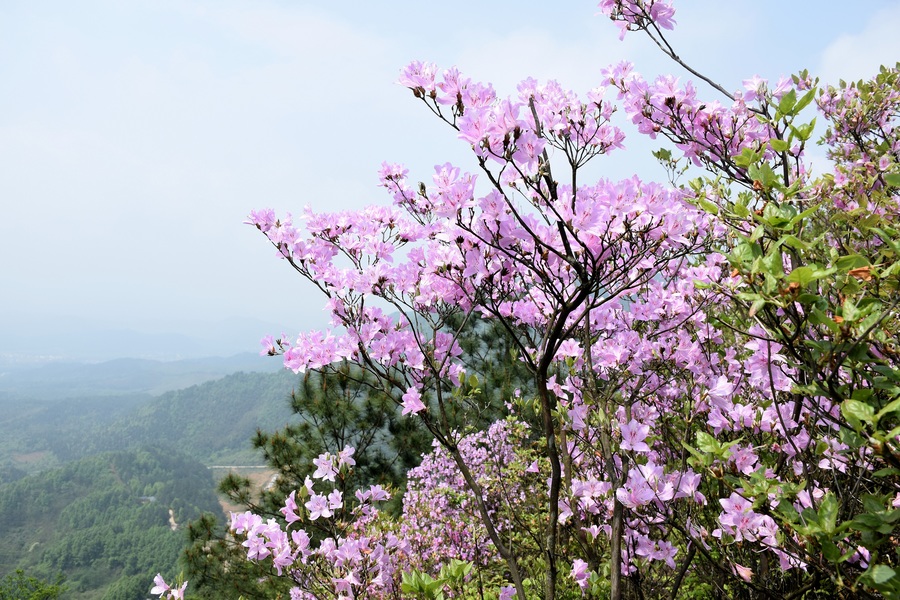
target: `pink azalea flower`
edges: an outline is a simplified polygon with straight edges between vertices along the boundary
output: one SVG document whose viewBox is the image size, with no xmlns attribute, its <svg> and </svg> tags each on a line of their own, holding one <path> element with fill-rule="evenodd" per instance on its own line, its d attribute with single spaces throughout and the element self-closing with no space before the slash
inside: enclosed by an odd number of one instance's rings
<svg viewBox="0 0 900 600">
<path fill-rule="evenodd" d="M 301 519 L 296 513 L 298 507 L 295 500 L 296 491 L 292 491 L 290 495 L 286 499 L 285 506 L 279 510 L 285 517 L 287 523 L 290 524 Z"/>
<path fill-rule="evenodd" d="M 643 441 L 649 435 L 650 427 L 642 424 L 632 419 L 629 423 L 620 426 L 622 436 L 621 449 L 626 450 L 643 453 L 650 453 L 650 447 Z"/>
<path fill-rule="evenodd" d="M 326 497 L 320 494 L 314 494 L 309 501 L 305 503 L 306 508 L 310 511 L 309 518 L 311 520 L 315 520 L 321 517 L 326 518 L 333 516 L 333 512 Z"/>
<path fill-rule="evenodd" d="M 165 582 L 162 576 L 158 573 L 154 579 L 154 587 L 150 591 L 151 594 L 157 595 L 161 596 L 167 592 L 171 589 L 169 585 Z"/>
<path fill-rule="evenodd" d="M 161 574 L 157 574 L 154 580 L 154 586 L 149 593 L 159 595 L 162 599 L 164 595 L 167 600 L 184 600 L 184 596 L 187 585 L 187 582 L 183 583 L 180 588 L 174 589 L 169 586 L 162 578 Z"/>
<path fill-rule="evenodd" d="M 321 455 L 312 461 L 317 468 L 312 475 L 313 479 L 322 479 L 334 482 L 337 474 L 334 463 L 334 458 L 331 454 L 326 452 Z"/>
<path fill-rule="evenodd" d="M 335 489 L 327 496 L 328 502 L 328 509 L 336 510 L 343 507 L 342 493 L 339 489 Z"/>
<path fill-rule="evenodd" d="M 586 589 L 588 585 L 590 576 L 589 566 L 588 563 L 580 559 L 575 559 L 573 562 L 573 566 L 571 572 L 573 578 L 582 590 Z"/>
<path fill-rule="evenodd" d="M 352 466 L 356 464 L 356 460 L 352 458 L 355 452 L 355 448 L 349 446 L 338 452 L 338 466 Z"/>
<path fill-rule="evenodd" d="M 747 582 L 751 581 L 753 573 L 751 569 L 740 564 L 734 563 L 734 568 L 737 575 L 742 579 Z"/>
<path fill-rule="evenodd" d="M 409 388 L 406 393 L 402 397 L 402 403 L 403 409 L 401 413 L 403 415 L 411 413 L 415 414 L 427 408 L 421 400 L 421 396 L 417 389 L 413 388 Z"/>
</svg>

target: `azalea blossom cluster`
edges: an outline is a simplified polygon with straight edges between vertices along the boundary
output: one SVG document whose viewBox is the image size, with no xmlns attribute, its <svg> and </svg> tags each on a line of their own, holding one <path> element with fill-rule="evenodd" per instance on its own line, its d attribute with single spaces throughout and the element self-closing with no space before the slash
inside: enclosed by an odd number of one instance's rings
<svg viewBox="0 0 900 600">
<path fill-rule="evenodd" d="M 653 138 L 663 134 L 690 160 L 697 166 L 707 166 L 715 170 L 722 169 L 745 149 L 756 150 L 762 148 L 767 159 L 774 159 L 777 155 L 765 144 L 768 140 L 779 135 L 771 124 L 757 118 L 761 109 L 753 104 L 761 99 L 765 101 L 779 98 L 793 86 L 790 79 L 782 78 L 770 92 L 766 81 L 756 77 L 745 81 L 745 92 L 735 92 L 732 103 L 725 105 L 715 99 L 703 99 L 690 81 L 683 84 L 673 75 L 661 75 L 650 83 L 633 71 L 632 63 L 622 62 L 605 70 L 604 75 L 618 91 L 626 113 L 639 131 Z M 729 173 L 739 182 L 752 186 L 753 181 L 746 172 L 737 171 Z M 801 145 L 797 143 L 790 147 L 790 153 L 795 156 L 800 153 Z"/>
<path fill-rule="evenodd" d="M 778 435 L 778 443 L 788 448 L 784 423 L 773 423 L 772 392 L 790 387 L 771 347 L 710 354 L 722 337 L 700 309 L 714 298 L 697 290 L 694 282 L 721 282 L 725 260 L 713 254 L 701 262 L 698 256 L 718 232 L 706 215 L 686 202 L 684 193 L 634 178 L 570 186 L 550 180 L 546 145 L 565 155 L 573 167 L 620 145 L 621 133 L 601 133 L 602 125 L 582 127 L 585 114 L 611 110 L 599 99 L 584 103 L 552 83 L 523 82 L 518 100 L 501 100 L 449 69 L 438 82 L 435 67 L 414 62 L 400 78 L 471 146 L 493 189 L 482 195 L 476 194 L 476 177 L 448 164 L 436 167 L 432 186 L 411 186 L 405 168 L 387 163 L 379 173 L 397 208 L 368 208 L 358 213 L 304 214 L 305 232 L 295 227 L 290 216 L 278 219 L 269 211 L 253 212 L 249 222 L 263 232 L 288 262 L 326 294 L 334 323 L 346 329 L 342 335 L 314 333 L 278 343 L 287 367 L 300 371 L 344 359 L 358 362 L 395 390 L 404 413 L 431 418 L 428 400 L 457 385 L 463 367 L 453 360 L 461 353 L 452 332 L 441 330 L 440 316 L 457 310 L 506 321 L 517 333 L 527 361 L 561 375 L 546 379 L 546 398 L 565 409 L 572 440 L 554 458 L 559 471 L 549 483 L 552 520 L 566 526 L 572 519 L 586 540 L 615 535 L 609 524 L 618 503 L 630 512 L 622 527 L 622 573 L 631 574 L 642 561 L 659 561 L 673 569 L 677 549 L 668 539 L 679 501 L 706 504 L 697 471 L 673 467 L 679 456 L 664 436 L 649 436 L 650 431 L 684 435 L 670 419 L 701 419 L 720 432 L 753 429 Z M 718 462 L 746 473 L 762 467 L 752 446 Z M 738 530 L 734 541 L 753 541 L 770 550 L 772 537 L 757 533 L 754 523 Z M 485 539 L 468 535 L 469 552 L 456 554 L 472 560 Z M 700 525 L 683 531 L 687 543 L 705 543 Z M 328 515 L 333 504 L 323 496 L 310 516 Z M 392 306 L 398 316 L 390 316 L 372 304 L 375 297 Z M 529 152 L 521 152 L 521 141 L 540 134 L 547 145 L 528 142 Z M 413 520 L 404 531 L 432 531 L 427 523 Z M 486 510 L 490 526 L 500 532 L 507 526 Z M 255 536 L 257 547 L 278 546 L 271 538 Z M 768 398 L 769 409 L 755 409 L 752 399 Z M 716 134 L 731 140 L 742 124 Z M 730 143 L 720 151 L 729 155 L 741 150 Z M 703 399 L 683 408 L 684 399 L 699 395 Z M 455 98 L 450 116 L 439 112 Z M 571 487 L 560 491 L 562 478 L 571 478 Z M 600 422 L 602 414 L 613 414 L 614 421 Z M 505 503 L 515 510 L 514 493 Z M 726 506 L 720 519 L 730 523 Z"/>
<path fill-rule="evenodd" d="M 851 306 L 832 307 L 803 287 L 832 274 L 818 263 L 802 264 L 813 244 L 793 233 L 779 241 L 767 238 L 814 214 L 831 192 L 840 208 L 860 207 L 859 190 L 889 190 L 900 150 L 895 125 L 900 96 L 890 89 L 873 112 L 853 85 L 819 95 L 818 106 L 833 124 L 826 138 L 839 169 L 813 186 L 803 155 L 813 127 L 799 122 L 800 111 L 814 99 L 814 82 L 805 74 L 773 84 L 754 76 L 722 103 L 669 75 L 646 81 L 627 62 L 605 69 L 600 85 L 582 97 L 551 81 L 526 80 L 508 98 L 452 69 L 417 61 L 404 68 L 399 81 L 473 151 L 474 173 L 448 163 L 436 166 L 429 182 L 416 182 L 402 164 L 384 163 L 377 176 L 394 205 L 347 212 L 276 216 L 270 209 L 252 212 L 247 222 L 261 231 L 283 259 L 324 294 L 333 330 L 263 340 L 264 354 L 282 354 L 285 366 L 299 373 L 347 359 L 374 377 L 406 417 L 418 419 L 435 438 L 435 449 L 411 475 L 400 522 L 381 521 L 372 503 L 387 496 L 380 488 L 357 493 L 358 506 L 349 512 L 340 491 L 318 493 L 312 480 L 285 501 L 285 524 L 248 513 L 232 518 L 251 560 L 271 560 L 277 574 L 292 577 L 304 599 L 326 588 L 339 595 L 382 597 L 396 589 L 400 564 L 436 573 L 447 561 L 458 558 L 509 577 L 499 594 L 525 598 L 525 570 L 545 565 L 545 598 L 555 598 L 558 572 L 569 572 L 567 584 L 592 594 L 606 563 L 612 597 L 621 597 L 623 580 L 680 586 L 685 577 L 729 578 L 754 585 L 761 571 L 777 571 L 776 584 L 814 568 L 826 574 L 831 564 L 815 554 L 818 547 L 859 575 L 870 559 L 857 534 L 829 525 L 836 493 L 848 480 L 860 481 L 885 463 L 849 433 L 847 414 L 874 423 L 874 413 L 845 403 L 838 387 L 851 384 L 872 398 L 872 386 L 840 365 L 852 351 L 818 362 L 792 343 L 806 335 L 814 349 L 847 340 Z M 534 389 L 504 405 L 509 417 L 480 432 L 464 431 L 453 418 L 473 405 L 454 317 L 499 321 L 534 378 Z M 586 183 L 579 176 L 587 162 L 623 147 L 624 134 L 611 122 L 616 108 L 605 96 L 606 84 L 616 91 L 625 113 L 643 134 L 669 139 L 688 161 L 742 189 L 736 202 L 727 186 L 664 187 L 635 177 Z M 625 31 L 644 30 L 659 39 L 675 20 L 669 1 L 602 1 L 599 8 Z M 329 481 L 353 463 L 351 451 L 319 456 L 312 479 Z M 356 524 L 314 545 L 298 522 L 330 520 Z M 831 360 L 834 376 L 817 388 L 808 370 Z M 850 280 L 871 281 L 869 266 L 850 273 Z M 887 342 L 876 348 L 884 369 L 892 346 Z M 811 520 L 823 523 L 821 537 L 808 526 Z M 896 69 L 882 76 L 896 82 Z M 313 576 L 307 565 L 329 575 Z M 871 213 L 890 214 L 895 205 Z"/>
<path fill-rule="evenodd" d="M 624 134 L 609 123 L 613 110 L 612 105 L 604 100 L 604 90 L 601 86 L 589 92 L 585 102 L 553 80 L 542 84 L 530 78 L 519 84 L 517 98 L 499 99 L 491 85 L 473 82 L 454 68 L 440 71 L 435 64 L 415 61 L 403 70 L 399 82 L 412 90 L 415 96 L 426 101 L 434 113 L 451 123 L 458 131 L 459 138 L 470 144 L 478 157 L 508 167 L 500 174 L 504 182 L 511 183 L 522 177 L 530 177 L 536 175 L 542 152 L 547 147 L 572 150 L 581 162 L 613 148 L 621 148 Z M 436 202 L 437 207 L 442 205 L 449 209 L 457 207 L 451 194 L 438 196 L 438 200 L 451 199 L 450 203 Z M 460 182 L 463 193 L 474 180 L 465 176 Z M 464 193 L 458 197 L 463 200 L 468 195 Z M 445 109 L 449 104 L 450 112 L 446 114 Z"/>
<path fill-rule="evenodd" d="M 366 348 L 366 356 L 386 370 L 393 369 L 409 381 L 404 391 L 419 388 L 425 375 L 426 357 L 442 366 L 441 375 L 453 378 L 461 371 L 449 359 L 462 353 L 452 336 L 437 330 L 429 341 L 422 340 L 408 322 L 396 322 L 381 309 L 365 302 L 371 296 L 387 297 L 422 310 L 433 301 L 420 295 L 422 268 L 412 260 L 400 266 L 392 265 L 394 253 L 418 240 L 434 235 L 436 228 L 423 226 L 403 218 L 396 209 L 372 207 L 360 213 L 349 212 L 336 215 L 316 215 L 308 210 L 304 216 L 307 238 L 294 225 L 290 215 L 278 221 L 270 210 L 251 213 L 250 222 L 264 232 L 281 253 L 302 275 L 318 283 L 327 296 L 333 323 L 348 328 L 349 334 L 344 336 L 314 332 L 299 336 L 294 344 L 284 339 L 264 341 L 268 352 L 283 352 L 286 367 L 298 372 L 320 368 L 342 359 L 361 360 L 361 349 Z M 415 401 L 413 390 L 406 401 L 412 409 L 422 410 Z M 411 250 L 414 259 L 420 256 Z M 423 255 L 417 262 L 426 262 Z"/>
<path fill-rule="evenodd" d="M 864 93 L 856 83 L 827 87 L 817 99 L 818 106 L 831 125 L 825 135 L 828 147 L 829 158 L 838 163 L 832 178 L 823 185 L 819 193 L 833 199 L 835 206 L 844 210 L 852 210 L 873 202 L 872 191 L 885 189 L 885 176 L 896 171 L 900 156 L 900 130 L 897 125 L 900 102 L 900 67 L 884 68 L 878 76 L 877 102 L 872 102 L 873 93 Z M 898 210 L 896 204 L 870 208 L 895 214 Z"/>
<path fill-rule="evenodd" d="M 410 544 L 411 566 L 427 572 L 436 572 L 451 559 L 463 560 L 481 566 L 499 563 L 499 557 L 486 532 L 476 507 L 476 500 L 449 453 L 437 442 L 432 452 L 424 457 L 420 466 L 410 470 L 399 533 Z M 527 429 L 521 422 L 497 421 L 486 430 L 469 434 L 460 441 L 460 450 L 484 490 L 490 513 L 501 532 L 510 536 L 518 524 L 512 509 L 521 509 L 531 503 L 531 485 L 539 484 L 540 477 L 535 455 L 526 437 Z"/>
<path fill-rule="evenodd" d="M 874 106 L 866 102 L 858 85 L 851 83 L 836 87 L 828 86 L 817 99 L 818 107 L 828 119 L 831 126 L 825 136 L 832 158 L 841 158 L 852 161 L 860 159 L 879 161 L 884 157 L 900 154 L 900 139 L 896 130 L 897 107 L 900 102 L 900 94 L 896 87 L 897 67 L 883 69 L 878 77 L 884 80 L 883 94 Z M 881 150 L 883 154 L 872 156 L 871 152 L 876 149 Z M 882 166 L 880 170 L 885 171 L 886 167 Z"/>
<path fill-rule="evenodd" d="M 154 586 L 151 588 L 150 593 L 156 595 L 165 600 L 184 600 L 184 596 L 187 586 L 187 582 L 183 583 L 180 587 L 174 588 L 167 584 L 161 574 L 157 574 L 154 580 Z"/>
<path fill-rule="evenodd" d="M 709 504 L 702 473 L 679 465 L 685 449 L 676 442 L 686 434 L 704 441 L 711 432 L 730 446 L 707 466 L 706 474 L 730 472 L 746 476 L 762 475 L 772 481 L 793 481 L 810 471 L 804 466 L 812 439 L 827 440 L 828 447 L 818 461 L 821 469 L 843 469 L 845 448 L 830 425 L 808 429 L 802 422 L 816 422 L 813 411 L 781 396 L 792 389 L 791 370 L 776 343 L 751 338 L 741 347 L 723 347 L 723 335 L 699 307 L 720 299 L 696 286 L 731 281 L 722 277 L 721 258 L 711 254 L 708 263 L 670 274 L 671 280 L 660 277 L 647 285 L 647 293 L 607 304 L 595 312 L 595 329 L 602 332 L 589 353 L 573 342 L 564 349 L 572 374 L 554 390 L 566 409 L 572 481 L 568 498 L 561 500 L 560 520 L 575 524 L 592 540 L 609 535 L 616 502 L 625 507 L 632 516 L 624 525 L 623 573 L 630 574 L 647 561 L 661 561 L 673 569 L 678 551 L 672 540 L 684 535 L 688 544 L 708 545 L 713 537 L 723 544 L 773 552 L 784 571 L 804 564 L 781 546 L 784 534 L 771 518 L 755 513 L 750 500 L 737 501 L 745 491 L 737 488 L 729 497 L 716 499 L 721 510 L 713 520 L 704 521 L 713 512 L 698 510 Z M 630 400 L 615 407 L 614 420 L 609 423 L 598 405 L 597 393 L 621 395 Z M 781 454 L 794 470 L 785 476 L 773 474 L 761 449 Z M 594 449 L 605 447 L 604 436 L 611 436 L 616 447 L 613 476 L 608 461 Z M 602 387 L 586 386 L 581 374 L 588 360 Z M 706 424 L 694 433 L 684 429 L 685 421 Z M 668 527 L 691 513 L 696 515 L 681 523 L 680 534 Z M 765 333 L 758 328 L 750 332 L 760 337 Z"/>
<path fill-rule="evenodd" d="M 602 0 L 599 4 L 600 11 L 612 20 L 618 23 L 620 28 L 620 39 L 623 39 L 627 31 L 632 31 L 644 29 L 648 27 L 657 27 L 665 29 L 673 29 L 675 24 L 674 17 L 675 10 L 670 1 L 664 0 Z"/>
<path fill-rule="evenodd" d="M 401 570 L 417 569 L 436 573 L 442 565 L 455 558 L 484 566 L 497 562 L 496 553 L 473 506 L 474 500 L 453 461 L 437 444 L 434 451 L 425 457 L 420 467 L 410 471 L 408 491 L 404 497 L 402 519 L 397 527 L 386 526 L 376 504 L 390 499 L 390 494 L 379 485 L 355 492 L 356 504 L 351 512 L 338 514 L 344 506 L 341 492 L 317 493 L 317 483 L 331 481 L 334 475 L 352 465 L 353 448 L 342 450 L 343 459 L 326 453 L 314 460 L 317 470 L 301 490 L 294 491 L 286 499 L 281 511 L 283 519 L 266 519 L 249 511 L 231 515 L 230 531 L 246 550 L 247 560 L 271 564 L 276 576 L 288 578 L 295 584 L 291 591 L 291 599 L 370 597 L 375 598 L 393 598 L 398 590 Z M 520 423 L 502 421 L 494 424 L 486 431 L 464 436 L 459 443 L 463 454 L 488 492 L 493 514 L 505 513 L 503 520 L 508 530 L 514 522 L 509 507 L 520 507 L 529 501 L 530 491 L 520 476 L 522 461 L 532 456 L 527 450 L 526 427 Z M 324 523 L 339 533 L 315 543 L 316 535 L 309 527 Z M 533 484 L 539 476 L 536 464 L 529 471 Z"/>
<path fill-rule="evenodd" d="M 289 577 L 294 584 L 290 592 L 292 600 L 307 600 L 323 596 L 353 598 L 360 594 L 379 597 L 390 596 L 397 584 L 398 560 L 404 561 L 408 555 L 408 544 L 391 533 L 367 528 L 366 524 L 377 518 L 376 503 L 389 500 L 390 494 L 379 485 L 355 492 L 357 505 L 350 511 L 346 508 L 342 492 L 334 488 L 328 493 L 318 493 L 317 482 L 334 482 L 340 470 L 352 468 L 354 448 L 345 448 L 337 456 L 325 453 L 313 460 L 316 469 L 303 488 L 290 494 L 281 510 L 284 520 L 266 519 L 250 511 L 231 515 L 230 530 L 246 549 L 247 560 L 270 562 L 277 576 Z M 319 530 L 331 533 L 316 543 L 316 533 L 302 526 L 320 524 Z M 298 494 L 302 502 L 298 506 Z"/>
</svg>

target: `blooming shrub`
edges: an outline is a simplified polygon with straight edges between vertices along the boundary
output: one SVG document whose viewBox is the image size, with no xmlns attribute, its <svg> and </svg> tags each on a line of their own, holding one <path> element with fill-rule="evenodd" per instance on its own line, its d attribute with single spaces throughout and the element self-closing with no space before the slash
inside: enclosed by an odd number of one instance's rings
<svg viewBox="0 0 900 600">
<path fill-rule="evenodd" d="M 474 173 L 449 164 L 436 166 L 431 183 L 412 183 L 404 166 L 385 163 L 378 175 L 394 204 L 350 212 L 277 217 L 270 209 L 251 213 L 249 223 L 264 234 L 291 267 L 323 291 L 336 329 L 266 342 L 293 371 L 326 370 L 340 360 L 364 369 L 407 417 L 419 419 L 435 439 L 435 451 L 412 473 L 400 521 L 377 517 L 371 504 L 382 492 L 363 491 L 355 510 L 309 484 L 288 499 L 284 514 L 292 528 L 302 499 L 307 520 L 333 519 L 332 535 L 313 547 L 307 534 L 249 514 L 233 519 L 234 533 L 245 536 L 250 560 L 271 560 L 276 574 L 293 578 L 297 597 L 397 595 L 399 570 L 438 571 L 454 559 L 468 560 L 499 597 L 562 597 L 574 590 L 600 597 L 675 597 L 686 587 L 697 596 L 799 596 L 806 592 L 900 595 L 895 525 L 900 519 L 900 383 L 898 185 L 900 82 L 897 69 L 885 69 L 872 81 L 823 89 L 806 72 L 771 84 L 755 76 L 733 93 L 688 67 L 719 99 L 669 75 L 648 82 L 628 64 L 610 66 L 598 87 L 581 97 L 552 82 L 523 81 L 509 98 L 453 69 L 415 61 L 403 70 L 399 81 L 473 150 Z M 457 426 L 479 388 L 462 363 L 458 324 L 476 318 L 500 323 L 534 381 L 534 389 L 508 401 L 509 416 L 482 433 Z M 579 177 L 587 163 L 621 148 L 624 135 L 612 121 L 614 107 L 603 86 L 608 86 L 640 133 L 667 140 L 674 149 L 657 154 L 674 176 L 689 171 L 700 176 L 681 187 L 629 179 L 586 182 Z M 682 66 L 662 33 L 675 25 L 671 2 L 601 1 L 600 9 L 627 32 L 644 32 Z M 803 158 L 814 128 L 802 115 L 815 101 L 830 127 L 824 138 L 835 170 L 814 178 Z M 328 454 L 316 474 L 326 480 L 340 465 Z"/>
</svg>

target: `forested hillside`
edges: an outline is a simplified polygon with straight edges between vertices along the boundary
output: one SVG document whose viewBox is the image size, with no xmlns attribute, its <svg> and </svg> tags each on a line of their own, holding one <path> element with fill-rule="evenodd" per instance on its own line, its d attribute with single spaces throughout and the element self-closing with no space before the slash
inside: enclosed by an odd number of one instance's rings
<svg viewBox="0 0 900 600">
<path fill-rule="evenodd" d="M 42 400 L 53 400 L 93 396 L 144 394 L 155 395 L 217 379 L 236 372 L 276 372 L 279 367 L 278 361 L 268 361 L 252 352 L 228 357 L 213 357 L 166 361 L 131 358 L 123 358 L 97 363 L 69 362 L 54 362 L 31 366 L 6 362 L 0 356 L 0 392 L 19 397 Z"/>
<path fill-rule="evenodd" d="M 259 464 L 264 461 L 250 443 L 259 428 L 268 431 L 283 428 L 292 418 L 290 398 L 298 377 L 284 370 L 276 373 L 236 373 L 223 378 L 155 396 L 145 394 L 107 395 L 100 390 L 87 397 L 35 400 L 0 392 L 0 532 L 0 578 L 18 570 L 48 582 L 63 574 L 68 590 L 60 597 L 71 600 L 143 600 L 157 572 L 175 576 L 186 538 L 180 527 L 206 513 L 221 515 L 209 464 Z"/>
<path fill-rule="evenodd" d="M 289 397 L 297 379 L 292 373 L 283 371 L 275 373 L 236 373 L 223 378 L 156 396 L 142 395 L 104 395 L 43 401 L 0 395 L 0 484 L 12 481 L 28 473 L 36 472 L 101 452 L 128 449 L 161 441 L 178 448 L 193 458 L 207 465 L 220 462 L 258 462 L 258 456 L 252 449 L 250 441 L 257 429 L 272 430 L 282 427 L 291 415 Z"/>
<path fill-rule="evenodd" d="M 109 428 L 117 419 L 121 419 L 142 405 L 154 399 L 149 395 L 117 395 L 74 398 L 52 401 L 41 401 L 0 394 L 0 485 L 13 481 L 27 474 L 57 467 L 68 461 L 84 457 L 96 452 L 97 435 Z"/>
<path fill-rule="evenodd" d="M 171 576 L 177 573 L 178 557 L 186 540 L 181 526 L 204 513 L 220 513 L 212 478 L 205 466 L 170 447 L 160 446 L 104 454 L 72 462 L 61 468 L 29 476 L 0 488 L 0 566 L 0 576 L 19 569 L 46 580 L 54 580 L 60 572 L 65 576 L 68 589 L 61 597 L 73 600 L 133 600 L 144 597 L 157 571 Z"/>
<path fill-rule="evenodd" d="M 164 440 L 176 445 L 187 454 L 206 464 L 259 464 L 259 454 L 252 449 L 251 440 L 259 428 L 268 431 L 283 427 L 291 416 L 290 395 L 298 380 L 298 376 L 288 371 L 283 370 L 276 373 L 237 373 L 218 380 L 166 393 L 145 404 L 126 417 L 118 420 L 98 436 L 97 444 L 109 447 L 119 444 L 152 443 L 157 440 Z"/>
</svg>

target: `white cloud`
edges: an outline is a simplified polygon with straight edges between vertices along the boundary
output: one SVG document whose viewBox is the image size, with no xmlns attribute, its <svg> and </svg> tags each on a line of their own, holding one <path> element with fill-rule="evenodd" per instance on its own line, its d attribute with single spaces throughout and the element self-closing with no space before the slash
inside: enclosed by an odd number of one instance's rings
<svg viewBox="0 0 900 600">
<path fill-rule="evenodd" d="M 824 83 L 837 83 L 840 79 L 851 81 L 868 78 L 877 73 L 880 65 L 894 66 L 900 58 L 900 4 L 896 4 L 873 13 L 864 29 L 855 34 L 844 33 L 825 48 L 817 73 Z"/>
</svg>

